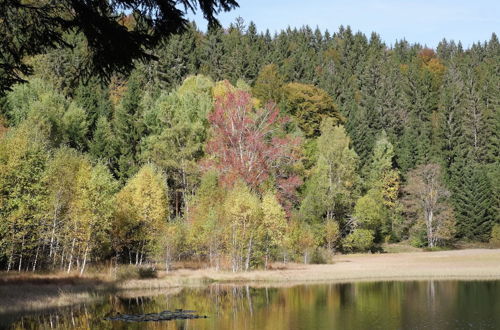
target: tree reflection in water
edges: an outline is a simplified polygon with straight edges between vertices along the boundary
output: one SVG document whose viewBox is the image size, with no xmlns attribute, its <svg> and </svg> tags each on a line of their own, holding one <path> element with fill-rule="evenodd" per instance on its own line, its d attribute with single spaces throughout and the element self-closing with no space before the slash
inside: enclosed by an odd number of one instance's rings
<svg viewBox="0 0 500 330">
<path fill-rule="evenodd" d="M 27 328 L 138 329 L 273 329 L 385 329 L 430 328 L 448 329 L 475 328 L 489 329 L 500 328 L 500 281 L 419 281 L 415 282 L 383 282 L 301 285 L 286 287 L 264 287 L 214 284 L 206 287 L 185 288 L 175 293 L 163 294 L 151 291 L 146 295 L 134 296 L 129 292 L 116 295 L 103 296 L 100 302 L 28 315 L 0 315 L 0 327 L 9 326 L 15 329 Z M 209 319 L 202 319 L 131 323 L 103 320 L 106 316 L 118 314 L 138 314 L 155 313 L 178 308 L 194 310 L 203 315 L 209 315 Z"/>
</svg>

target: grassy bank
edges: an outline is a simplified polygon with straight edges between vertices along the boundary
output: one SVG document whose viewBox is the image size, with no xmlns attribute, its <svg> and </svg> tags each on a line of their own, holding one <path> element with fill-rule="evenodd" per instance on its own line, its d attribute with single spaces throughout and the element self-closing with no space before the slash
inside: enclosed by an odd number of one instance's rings
<svg viewBox="0 0 500 330">
<path fill-rule="evenodd" d="M 251 283 L 255 285 L 266 285 L 275 286 L 314 282 L 345 282 L 356 281 L 450 279 L 470 280 L 481 279 L 500 279 L 500 249 L 470 249 L 464 250 L 429 252 L 408 252 L 402 253 L 341 255 L 334 257 L 334 264 L 314 265 L 292 264 L 273 264 L 273 269 L 238 273 L 226 272 L 218 272 L 212 269 L 178 269 L 169 273 L 159 272 L 157 279 L 135 279 L 116 281 L 108 274 L 80 277 L 62 274 L 40 275 L 9 273 L 0 275 L 0 313 L 28 310 L 43 309 L 49 307 L 61 307 L 91 301 L 103 293 L 112 292 L 123 292 L 135 290 L 168 290 L 185 286 L 204 285 L 215 282 L 224 283 Z"/>
<path fill-rule="evenodd" d="M 500 249 L 470 249 L 465 250 L 426 252 L 416 252 L 377 254 L 363 254 L 343 255 L 335 256 L 333 264 L 315 265 L 291 264 L 274 264 L 271 270 L 257 270 L 249 272 L 234 273 L 230 272 L 220 272 L 210 269 L 191 270 L 179 269 L 169 275 L 160 274 L 163 278 L 151 280 L 142 280 L 128 281 L 121 284 L 123 288 L 135 288 L 145 284 L 154 287 L 161 287 L 173 280 L 187 283 L 228 282 L 271 282 L 275 283 L 284 282 L 288 283 L 293 282 L 298 283 L 320 281 L 367 281 L 390 280 L 426 279 L 500 279 Z"/>
</svg>

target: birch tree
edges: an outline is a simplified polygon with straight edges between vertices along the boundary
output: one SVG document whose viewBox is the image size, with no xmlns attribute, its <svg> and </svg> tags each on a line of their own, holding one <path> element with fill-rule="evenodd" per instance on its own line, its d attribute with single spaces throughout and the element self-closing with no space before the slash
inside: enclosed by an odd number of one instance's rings
<svg viewBox="0 0 500 330">
<path fill-rule="evenodd" d="M 114 248 L 118 254 L 128 251 L 128 257 L 129 263 L 142 264 L 146 259 L 146 257 L 154 257 L 161 253 L 160 241 L 164 226 L 168 218 L 168 200 L 167 189 L 164 176 L 156 170 L 155 166 L 149 165 L 144 165 L 134 177 L 130 179 L 117 195 L 116 200 L 116 209 L 113 222 Z"/>
<path fill-rule="evenodd" d="M 234 188 L 229 193 L 223 206 L 226 211 L 227 226 L 226 231 L 231 257 L 232 272 L 243 270 L 249 270 L 256 238 L 256 231 L 260 214 L 260 202 L 257 196 L 242 182 L 236 184 Z"/>
<path fill-rule="evenodd" d="M 72 241 L 70 258 L 68 264 L 68 273 L 71 269 L 71 265 L 73 254 L 77 254 L 80 275 L 84 273 L 91 252 L 96 260 L 100 251 L 106 246 L 110 246 L 109 234 L 111 229 L 111 220 L 113 212 L 114 200 L 114 196 L 117 186 L 117 184 L 106 167 L 102 164 L 98 164 L 94 167 L 88 166 L 82 166 L 77 174 L 75 199 L 71 205 L 71 222 L 73 226 L 71 233 Z M 75 251 L 75 241 L 78 247 L 78 252 Z"/>
<path fill-rule="evenodd" d="M 439 165 L 431 163 L 419 166 L 408 174 L 408 182 L 404 190 L 407 194 L 405 201 L 408 208 L 416 212 L 417 221 L 424 221 L 426 230 L 427 243 L 430 248 L 434 247 L 453 238 L 455 230 L 455 222 L 452 210 L 448 204 L 447 199 L 450 195 L 449 191 L 443 186 L 442 182 L 441 169 Z"/>
<path fill-rule="evenodd" d="M 264 251 L 264 266 L 267 270 L 271 251 L 276 248 L 280 247 L 282 244 L 287 224 L 286 219 L 286 215 L 278 200 L 273 192 L 268 191 L 264 195 L 262 201 L 262 217 L 258 229 L 260 238 Z"/>
<path fill-rule="evenodd" d="M 307 182 L 306 193 L 300 209 L 303 218 L 310 222 L 315 222 L 325 220 L 333 220 L 340 221 L 349 213 L 353 203 L 357 194 L 356 186 L 359 180 L 359 176 L 356 172 L 358 158 L 354 150 L 350 148 L 350 140 L 342 126 L 335 126 L 335 121 L 332 119 L 327 119 L 322 123 L 321 135 L 318 139 L 318 144 L 317 148 L 318 152 L 317 161 Z"/>
</svg>

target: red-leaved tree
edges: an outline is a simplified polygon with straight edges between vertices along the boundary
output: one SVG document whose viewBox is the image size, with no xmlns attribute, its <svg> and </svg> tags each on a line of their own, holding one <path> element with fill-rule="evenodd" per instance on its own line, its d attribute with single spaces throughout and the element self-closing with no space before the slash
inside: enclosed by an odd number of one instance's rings
<svg viewBox="0 0 500 330">
<path fill-rule="evenodd" d="M 241 179 L 254 191 L 260 191 L 262 184 L 271 178 L 279 193 L 282 203 L 286 208 L 294 199 L 297 186 L 301 184 L 301 179 L 291 170 L 299 157 L 298 147 L 300 143 L 299 139 L 285 134 L 283 128 L 289 119 L 280 117 L 278 108 L 272 103 L 257 109 L 253 106 L 251 95 L 243 91 L 235 91 L 216 99 L 215 110 L 210 114 L 208 119 L 212 127 L 212 136 L 207 145 L 208 158 L 203 166 L 217 169 L 224 184 L 231 186 L 236 180 Z"/>
</svg>

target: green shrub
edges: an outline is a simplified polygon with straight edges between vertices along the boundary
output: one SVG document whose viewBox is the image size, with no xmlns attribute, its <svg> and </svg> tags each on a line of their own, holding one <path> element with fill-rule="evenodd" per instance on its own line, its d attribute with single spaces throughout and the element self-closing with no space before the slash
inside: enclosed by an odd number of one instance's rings
<svg viewBox="0 0 500 330">
<path fill-rule="evenodd" d="M 322 248 L 317 248 L 313 253 L 311 259 L 311 263 L 314 264 L 326 264 L 329 262 L 327 261 L 331 259 L 331 252 L 326 249 Z"/>
<path fill-rule="evenodd" d="M 116 279 L 119 280 L 144 279 L 149 278 L 157 278 L 157 271 L 155 267 L 138 266 L 132 265 L 123 265 L 118 268 L 116 274 Z"/>
<path fill-rule="evenodd" d="M 123 280 L 138 279 L 139 277 L 137 270 L 137 267 L 133 265 L 121 265 L 117 268 L 116 273 L 116 279 L 119 280 Z"/>
<path fill-rule="evenodd" d="M 411 246 L 418 248 L 424 248 L 428 245 L 426 229 L 425 224 L 423 221 L 419 221 L 410 229 L 409 234 L 409 242 Z"/>
<path fill-rule="evenodd" d="M 157 278 L 157 271 L 155 267 L 140 267 L 139 269 L 138 267 L 138 272 L 139 278 L 143 279 L 150 278 Z"/>
<path fill-rule="evenodd" d="M 491 245 L 495 247 L 500 247 L 500 224 L 495 224 L 492 228 L 490 242 Z"/>
<path fill-rule="evenodd" d="M 343 246 L 346 251 L 358 251 L 360 252 L 369 250 L 373 246 L 374 236 L 374 231 L 366 229 L 355 229 L 352 233 L 345 237 L 343 241 Z"/>
</svg>

